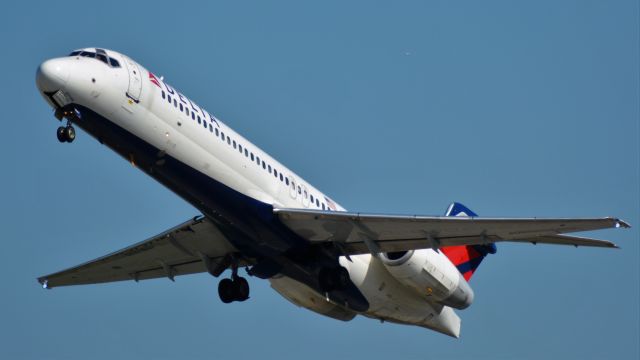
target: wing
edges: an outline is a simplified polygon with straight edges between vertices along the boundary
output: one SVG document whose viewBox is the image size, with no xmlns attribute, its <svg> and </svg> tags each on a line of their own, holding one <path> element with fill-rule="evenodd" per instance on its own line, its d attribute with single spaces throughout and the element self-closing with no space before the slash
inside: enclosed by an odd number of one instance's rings
<svg viewBox="0 0 640 360">
<path fill-rule="evenodd" d="M 217 276 L 228 266 L 229 256 L 236 251 L 214 224 L 204 217 L 197 217 L 149 239 L 107 255 L 72 268 L 38 278 L 39 282 L 46 288 L 71 285 L 90 284 L 129 280 L 140 280 L 167 277 L 173 280 L 174 276 L 208 271 Z"/>
<path fill-rule="evenodd" d="M 426 248 L 436 248 L 444 246 L 483 244 L 504 241 L 557 244 L 580 246 L 618 247 L 614 244 L 607 241 L 561 235 L 557 234 L 617 227 L 630 227 L 626 222 L 613 218 L 577 219 L 549 219 L 527 218 L 516 219 L 502 218 L 407 216 L 367 214 L 355 213 L 290 209 L 275 209 L 274 211 L 282 222 L 293 231 L 304 238 L 317 243 L 334 242 L 346 256 L 367 253 L 390 252 Z"/>
</svg>

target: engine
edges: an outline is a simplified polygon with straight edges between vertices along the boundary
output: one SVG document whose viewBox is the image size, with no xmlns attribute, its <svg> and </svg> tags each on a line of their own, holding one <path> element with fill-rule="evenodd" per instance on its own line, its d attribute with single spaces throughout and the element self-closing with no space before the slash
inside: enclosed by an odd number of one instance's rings
<svg viewBox="0 0 640 360">
<path fill-rule="evenodd" d="M 464 309 L 472 304 L 474 297 L 474 293 L 462 275 L 443 253 L 429 249 L 384 253 L 379 257 L 389 273 L 402 284 L 414 290 L 431 301 L 458 309 Z"/>
</svg>

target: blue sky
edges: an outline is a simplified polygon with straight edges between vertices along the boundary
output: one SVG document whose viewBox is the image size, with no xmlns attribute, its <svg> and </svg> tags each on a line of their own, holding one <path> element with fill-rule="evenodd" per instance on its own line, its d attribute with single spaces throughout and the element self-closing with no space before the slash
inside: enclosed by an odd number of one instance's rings
<svg viewBox="0 0 640 360">
<path fill-rule="evenodd" d="M 0 15 L 3 80 L 0 96 L 5 122 L 0 154 L 4 168 L 0 181 L 3 249 L 0 253 L 0 272 L 4 281 L 0 305 L 0 358 L 97 359 L 275 357 L 315 359 L 354 358 L 443 359 L 639 358 L 639 290 L 640 164 L 639 153 L 639 6 L 637 1 L 493 1 L 321 2 L 244 1 L 195 4 L 168 2 L 106 2 L 8 2 Z M 589 235 L 616 241 L 622 250 L 500 244 L 497 254 L 485 260 L 471 282 L 477 301 L 462 313 L 462 339 L 456 340 L 423 329 L 380 323 L 362 317 L 344 324 L 292 306 L 270 289 L 267 282 L 251 278 L 252 300 L 224 306 L 217 298 L 217 280 L 203 274 L 175 279 L 41 290 L 35 277 L 65 268 L 142 240 L 197 214 L 194 209 L 81 131 L 73 145 L 60 145 L 55 138 L 56 121 L 34 85 L 35 68 L 41 61 L 87 46 L 101 46 L 127 53 L 352 211 L 441 214 L 451 201 L 459 201 L 484 216 L 590 217 L 615 215 L 632 223 L 633 229 L 600 231 Z"/>
</svg>

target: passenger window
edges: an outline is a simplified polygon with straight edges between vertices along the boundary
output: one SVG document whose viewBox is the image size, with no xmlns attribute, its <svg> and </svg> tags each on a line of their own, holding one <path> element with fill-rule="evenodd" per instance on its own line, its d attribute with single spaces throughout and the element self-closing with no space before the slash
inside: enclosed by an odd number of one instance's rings
<svg viewBox="0 0 640 360">
<path fill-rule="evenodd" d="M 254 155 L 252 152 L 250 155 L 251 161 L 254 161 Z"/>
<path fill-rule="evenodd" d="M 201 124 L 201 119 L 199 115 L 198 114 L 197 119 L 198 124 Z"/>
<path fill-rule="evenodd" d="M 236 146 L 236 142 L 234 139 L 233 143 L 233 147 L 235 150 Z"/>
<path fill-rule="evenodd" d="M 172 99 L 170 95 L 168 95 L 167 98 L 169 103 L 173 102 L 172 101 Z"/>
<path fill-rule="evenodd" d="M 314 201 L 314 196 L 312 195 L 310 195 L 310 199 L 313 204 Z"/>
<path fill-rule="evenodd" d="M 325 208 L 325 204 L 324 203 L 320 204 L 322 205 L 322 210 L 323 210 L 327 209 Z"/>
<path fill-rule="evenodd" d="M 245 157 L 246 157 L 250 156 L 248 155 L 248 151 L 245 147 L 244 151 Z"/>
<path fill-rule="evenodd" d="M 181 112 L 184 110 L 183 107 L 182 103 L 180 103 L 179 106 Z"/>
<path fill-rule="evenodd" d="M 263 169 L 266 169 L 266 164 L 263 160 L 262 162 L 262 165 Z"/>
<path fill-rule="evenodd" d="M 165 92 L 163 91 L 162 90 L 161 95 L 162 99 L 164 100 L 166 96 L 165 97 Z"/>
<path fill-rule="evenodd" d="M 278 177 L 278 173 L 276 169 L 275 168 L 273 169 L 275 177 L 277 178 Z"/>
<path fill-rule="evenodd" d="M 268 172 L 271 173 L 272 171 L 271 166 L 269 165 L 266 167 L 268 168 Z"/>
<path fill-rule="evenodd" d="M 280 180 L 280 181 L 284 181 L 282 173 L 281 172 L 279 176 Z"/>
<path fill-rule="evenodd" d="M 317 198 L 316 197 L 315 203 L 316 201 L 316 206 L 320 207 L 319 206 L 319 202 Z"/>
<path fill-rule="evenodd" d="M 176 107 L 177 109 L 177 104 L 176 99 L 173 99 L 173 103 L 174 107 Z"/>
<path fill-rule="evenodd" d="M 240 153 L 244 152 L 243 151 L 242 145 L 238 144 L 238 148 Z"/>
<path fill-rule="evenodd" d="M 225 140 L 225 136 L 224 132 L 221 132 L 221 140 L 224 141 Z"/>
<path fill-rule="evenodd" d="M 190 113 L 188 108 L 185 107 L 186 115 L 189 116 L 189 112 Z"/>
<path fill-rule="evenodd" d="M 193 111 L 191 114 L 192 120 L 195 120 L 195 114 Z"/>
<path fill-rule="evenodd" d="M 202 124 L 205 129 L 207 128 L 207 124 L 203 119 Z"/>
<path fill-rule="evenodd" d="M 261 162 L 259 157 L 257 155 L 256 157 L 256 161 L 259 166 Z"/>
<path fill-rule="evenodd" d="M 213 132 L 213 128 L 211 124 L 209 124 L 209 130 L 212 134 Z"/>
<path fill-rule="evenodd" d="M 285 177 L 285 181 L 287 186 L 289 185 L 289 181 L 288 177 Z"/>
<path fill-rule="evenodd" d="M 231 139 L 228 135 L 227 140 L 227 142 L 230 146 L 231 144 Z"/>
<path fill-rule="evenodd" d="M 297 188 L 298 194 L 301 194 L 301 188 L 299 185 Z"/>
</svg>

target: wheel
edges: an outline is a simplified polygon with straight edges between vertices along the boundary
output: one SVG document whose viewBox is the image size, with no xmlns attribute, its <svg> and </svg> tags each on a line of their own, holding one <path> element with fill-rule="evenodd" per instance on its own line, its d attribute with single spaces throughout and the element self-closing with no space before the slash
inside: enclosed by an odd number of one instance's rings
<svg viewBox="0 0 640 360">
<path fill-rule="evenodd" d="M 66 126 L 68 127 L 64 128 L 64 133 L 66 140 L 66 141 L 70 143 L 74 141 L 76 136 L 75 129 L 71 126 Z"/>
<path fill-rule="evenodd" d="M 340 266 L 335 268 L 322 268 L 319 273 L 319 283 L 321 290 L 326 292 L 338 289 L 343 289 L 348 285 L 350 281 L 350 277 L 348 272 L 345 268 Z"/>
<path fill-rule="evenodd" d="M 347 287 L 350 281 L 350 277 L 349 273 L 347 269 L 341 266 L 335 269 L 334 268 L 334 273 L 335 281 L 337 288 L 342 289 Z"/>
<path fill-rule="evenodd" d="M 330 268 L 322 268 L 319 273 L 319 274 L 318 278 L 320 287 L 323 292 L 328 292 L 335 289 L 336 288 L 332 274 L 332 269 Z"/>
<path fill-rule="evenodd" d="M 235 290 L 235 300 L 240 301 L 244 301 L 248 299 L 250 290 L 248 282 L 245 278 L 241 277 L 237 277 L 233 282 Z"/>
<path fill-rule="evenodd" d="M 63 143 L 67 141 L 66 139 L 65 128 L 63 127 L 59 127 L 56 132 L 57 138 L 59 142 Z"/>
<path fill-rule="evenodd" d="M 225 278 L 220 281 L 218 287 L 218 293 L 220 298 L 223 303 L 230 303 L 235 300 L 235 288 L 234 283 L 231 279 Z"/>
</svg>

